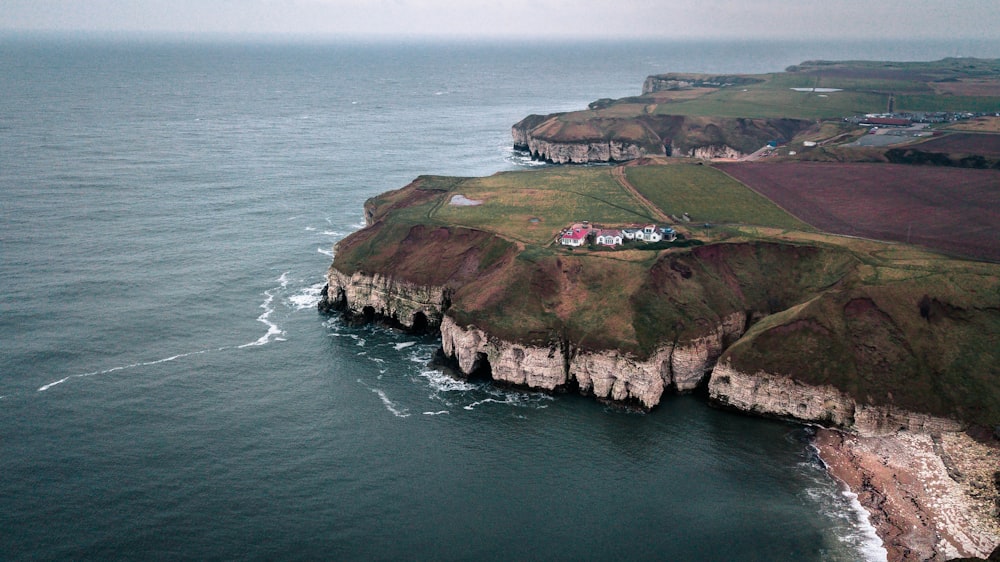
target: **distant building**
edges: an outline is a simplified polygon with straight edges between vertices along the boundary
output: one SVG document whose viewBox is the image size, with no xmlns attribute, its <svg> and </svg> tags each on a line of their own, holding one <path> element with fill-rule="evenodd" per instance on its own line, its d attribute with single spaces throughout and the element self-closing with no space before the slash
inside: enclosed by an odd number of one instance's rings
<svg viewBox="0 0 1000 562">
<path fill-rule="evenodd" d="M 567 246 L 575 247 L 584 246 L 589 231 L 588 229 L 574 228 L 566 231 L 561 235 L 560 244 Z"/>
<path fill-rule="evenodd" d="M 911 125 L 912 121 L 910 119 L 900 118 L 876 117 L 870 117 L 861 122 L 862 125 L 880 126 L 886 126 L 903 127 Z"/>
<path fill-rule="evenodd" d="M 650 224 L 645 226 L 635 234 L 635 239 L 647 242 L 660 242 L 663 238 L 663 234 L 657 229 L 656 225 Z"/>
<path fill-rule="evenodd" d="M 597 230 L 595 240 L 597 245 L 612 246 L 621 245 L 624 240 L 622 231 L 610 229 Z"/>
</svg>

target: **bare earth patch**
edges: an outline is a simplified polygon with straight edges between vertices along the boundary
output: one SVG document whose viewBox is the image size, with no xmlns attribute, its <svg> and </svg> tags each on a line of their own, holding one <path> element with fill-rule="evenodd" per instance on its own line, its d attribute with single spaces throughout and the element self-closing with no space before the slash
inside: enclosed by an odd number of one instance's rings
<svg viewBox="0 0 1000 562">
<path fill-rule="evenodd" d="M 1000 543 L 1000 521 L 997 517 L 998 492 L 992 474 L 1000 468 L 1000 450 L 978 443 L 965 434 L 948 433 L 938 436 L 903 432 L 883 437 L 862 437 L 829 430 L 820 430 L 814 442 L 831 473 L 848 487 L 870 513 L 870 519 L 887 548 L 889 561 L 938 560 L 975 556 L 986 558 Z"/>
<path fill-rule="evenodd" d="M 954 254 L 1000 262 L 1000 188 L 1000 171 L 911 165 L 850 163 L 797 162 L 793 163 L 739 163 L 718 165 L 721 169 L 766 197 L 799 219 L 825 232 L 915 244 Z"/>
</svg>

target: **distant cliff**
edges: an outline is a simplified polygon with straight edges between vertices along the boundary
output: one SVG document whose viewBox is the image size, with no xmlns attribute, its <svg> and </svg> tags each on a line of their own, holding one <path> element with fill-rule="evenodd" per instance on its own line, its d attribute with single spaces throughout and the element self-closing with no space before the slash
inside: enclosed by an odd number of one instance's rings
<svg viewBox="0 0 1000 562">
<path fill-rule="evenodd" d="M 813 124 L 809 121 L 794 119 L 711 118 L 670 115 L 643 115 L 632 117 L 605 116 L 599 111 L 548 114 L 547 116 L 531 115 L 512 126 L 512 136 L 515 149 L 527 152 L 535 159 L 558 163 L 579 163 L 624 161 L 650 155 L 661 155 L 706 158 L 736 158 L 753 152 L 772 142 L 790 139 Z"/>
</svg>

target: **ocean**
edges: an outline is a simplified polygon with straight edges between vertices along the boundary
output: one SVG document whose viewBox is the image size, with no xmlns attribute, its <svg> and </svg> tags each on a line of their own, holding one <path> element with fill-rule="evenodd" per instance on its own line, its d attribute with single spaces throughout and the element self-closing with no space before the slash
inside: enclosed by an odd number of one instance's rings
<svg viewBox="0 0 1000 562">
<path fill-rule="evenodd" d="M 526 115 L 581 108 L 594 99 L 637 94 L 646 75 L 669 71 L 764 72 L 815 58 L 927 59 L 961 55 L 1000 56 L 1000 42 L 816 43 L 659 42 L 525 43 L 299 43 L 7 36 L 0 42 L 0 560 L 200 559 L 363 560 L 438 559 L 878 560 L 885 555 L 855 500 L 828 477 L 808 445 L 807 428 L 713 409 L 699 396 L 672 396 L 651 413 L 639 414 L 577 396 L 524 392 L 456 379 L 428 364 L 440 342 L 372 326 L 350 326 L 315 309 L 336 241 L 363 226 L 363 201 L 423 174 L 475 176 L 538 165 L 511 152 L 510 126 Z"/>
</svg>

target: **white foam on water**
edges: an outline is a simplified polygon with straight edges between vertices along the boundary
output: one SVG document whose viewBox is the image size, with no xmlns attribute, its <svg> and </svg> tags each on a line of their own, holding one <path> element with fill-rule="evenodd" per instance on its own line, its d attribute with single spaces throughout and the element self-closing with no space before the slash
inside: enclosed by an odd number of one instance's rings
<svg viewBox="0 0 1000 562">
<path fill-rule="evenodd" d="M 285 333 L 279 326 L 269 319 L 274 311 L 273 304 L 276 292 L 287 287 L 288 284 L 287 271 L 278 278 L 279 287 L 265 291 L 265 301 L 258 307 L 265 311 L 257 317 L 257 321 L 266 325 L 268 329 L 266 333 L 256 340 L 239 346 L 240 349 L 249 347 L 266 345 L 272 341 L 284 341 L 283 337 Z"/>
<path fill-rule="evenodd" d="M 418 342 L 414 341 L 409 341 L 411 342 L 404 342 L 395 344 L 394 347 L 397 350 L 401 350 L 412 346 L 416 344 Z"/>
<path fill-rule="evenodd" d="M 309 226 L 305 227 L 305 230 L 310 232 L 314 232 L 318 230 L 317 228 Z"/>
<path fill-rule="evenodd" d="M 299 310 L 315 308 L 321 300 L 321 294 L 324 283 L 320 282 L 311 286 L 301 289 L 299 293 L 289 296 L 288 301 L 294 310 Z"/>
<path fill-rule="evenodd" d="M 455 378 L 439 370 L 423 370 L 418 374 L 429 383 L 430 388 L 436 392 L 466 392 L 476 390 L 477 386 L 466 381 Z"/>
<path fill-rule="evenodd" d="M 848 490 L 844 490 L 842 494 L 849 502 L 856 516 L 856 528 L 860 542 L 858 547 L 865 560 L 872 562 L 887 562 L 888 553 L 870 520 L 870 515 L 858 499 L 858 495 Z"/>
<path fill-rule="evenodd" d="M 472 411 L 478 406 L 483 404 L 490 403 L 495 403 L 502 404 L 509 403 L 505 400 L 499 400 L 491 398 L 477 401 L 463 407 L 466 410 Z"/>
<path fill-rule="evenodd" d="M 383 390 L 377 388 L 373 388 L 366 384 L 363 379 L 357 377 L 356 381 L 362 386 L 368 389 L 379 397 L 385 407 L 395 416 L 401 418 L 405 418 L 410 416 L 408 409 L 404 408 L 393 402 Z"/>
<path fill-rule="evenodd" d="M 331 237 L 342 237 L 346 234 L 344 232 L 338 231 L 326 230 L 322 232 L 323 235 Z"/>
<path fill-rule="evenodd" d="M 440 415 L 445 415 L 451 413 L 445 410 L 441 410 L 441 411 L 434 412 L 426 411 L 428 412 L 423 412 L 423 415 L 435 416 Z"/>
<path fill-rule="evenodd" d="M 321 254 L 325 255 L 331 258 L 331 259 L 335 257 L 335 255 L 333 251 L 328 249 L 322 248 L 317 248 L 317 252 Z"/>
<path fill-rule="evenodd" d="M 75 378 L 83 378 L 112 373 L 125 370 L 154 365 L 170 362 L 187 357 L 203 354 L 212 351 L 224 351 L 232 347 L 222 347 L 215 349 L 207 349 L 179 354 L 164 358 L 155 360 L 135 363 L 87 373 L 71 375 L 39 387 L 37 391 L 42 392 Z"/>
<path fill-rule="evenodd" d="M 842 482 L 831 482 L 831 477 L 815 446 L 810 446 L 813 462 L 799 463 L 799 468 L 815 482 L 814 486 L 807 487 L 804 491 L 813 503 L 823 507 L 822 512 L 836 522 L 834 533 L 838 541 L 846 546 L 862 560 L 869 562 L 886 562 L 888 554 L 870 519 L 868 512 L 858 500 L 858 495 L 848 491 Z"/>
</svg>

